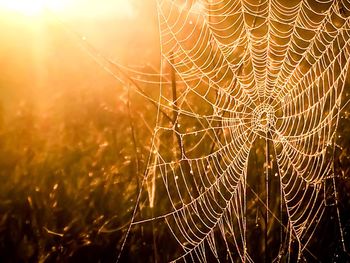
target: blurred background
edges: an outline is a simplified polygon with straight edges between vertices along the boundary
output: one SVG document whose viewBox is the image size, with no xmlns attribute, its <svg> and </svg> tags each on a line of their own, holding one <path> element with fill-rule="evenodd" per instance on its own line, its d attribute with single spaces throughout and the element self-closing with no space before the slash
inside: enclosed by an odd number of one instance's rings
<svg viewBox="0 0 350 263">
<path fill-rule="evenodd" d="M 79 0 L 48 2 L 46 7 L 38 1 L 28 7 L 25 1 L 0 1 L 0 181 L 0 262 L 115 262 L 120 247 L 132 214 L 150 149 L 151 140 L 157 109 L 147 97 L 157 98 L 158 85 L 154 84 L 160 69 L 160 45 L 155 1 L 133 0 L 113 0 L 103 1 L 103 5 L 97 0 L 85 1 Z M 349 241 L 350 217 L 350 186 L 348 178 L 350 171 L 350 137 L 349 106 L 341 115 L 336 163 L 339 176 L 337 181 L 340 192 L 340 209 L 346 240 Z M 342 255 L 335 207 L 330 207 L 320 225 L 318 239 L 310 241 L 310 249 L 321 262 L 346 262 L 346 255 Z M 140 227 L 133 229 L 126 245 L 122 262 L 156 262 L 162 253 L 155 244 L 154 229 L 160 237 L 163 229 L 146 228 Z M 146 83 L 132 82 L 140 78 L 139 73 L 146 74 L 150 79 Z M 347 83 L 347 93 L 350 88 Z"/>
<path fill-rule="evenodd" d="M 159 40 L 155 4 L 150 1 L 129 0 L 107 1 L 102 5 L 97 0 L 91 1 L 74 0 L 63 2 L 62 6 L 48 5 L 48 10 L 40 2 L 16 1 L 0 1 L 0 30 L 1 34 L 0 55 L 0 262 L 82 262 L 115 261 L 117 247 L 124 233 L 124 228 L 117 229 L 128 222 L 134 205 L 137 184 L 148 153 L 156 108 L 135 92 L 133 88 L 129 89 L 109 73 L 94 59 L 99 53 L 125 66 L 141 70 L 147 66 L 149 71 L 159 68 Z M 89 50 L 88 45 L 96 46 L 96 51 Z M 149 86 L 151 92 L 155 87 Z"/>
</svg>

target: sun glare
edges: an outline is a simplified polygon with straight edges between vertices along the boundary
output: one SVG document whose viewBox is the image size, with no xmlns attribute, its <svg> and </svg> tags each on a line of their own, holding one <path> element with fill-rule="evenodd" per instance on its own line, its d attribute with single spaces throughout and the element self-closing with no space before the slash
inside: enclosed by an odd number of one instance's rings
<svg viewBox="0 0 350 263">
<path fill-rule="evenodd" d="M 42 12 L 46 9 L 48 9 L 54 11 L 60 11 L 64 8 L 67 3 L 66 1 L 60 0 L 30 0 L 32 1 L 24 0 L 0 0 L 0 9 L 8 11 L 16 12 L 24 15 L 31 16 L 36 16 L 42 14 Z"/>
<path fill-rule="evenodd" d="M 11 13 L 16 13 L 27 16 L 34 17 L 41 16 L 46 9 L 65 17 L 92 17 L 110 15 L 112 11 L 117 17 L 129 18 L 133 17 L 135 14 L 133 7 L 129 0 L 108 0 L 102 6 L 98 0 L 89 1 L 81 0 L 0 0 L 0 11 L 5 11 Z"/>
</svg>

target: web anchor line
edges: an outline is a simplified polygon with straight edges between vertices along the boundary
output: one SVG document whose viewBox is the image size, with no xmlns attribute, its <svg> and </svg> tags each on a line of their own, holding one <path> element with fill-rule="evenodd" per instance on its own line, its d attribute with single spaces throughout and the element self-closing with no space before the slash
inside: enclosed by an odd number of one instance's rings
<svg viewBox="0 0 350 263">
<path fill-rule="evenodd" d="M 345 242 L 343 226 L 340 213 L 339 202 L 339 197 L 336 182 L 336 171 L 335 167 L 336 155 L 336 142 L 337 138 L 336 133 L 333 140 L 332 153 L 332 183 L 334 195 L 334 204 L 336 209 L 337 221 L 339 228 L 339 232 L 341 240 L 342 249 L 345 254 L 349 255 L 348 251 L 347 250 Z M 336 123 L 336 127 L 335 131 L 337 131 L 337 128 L 339 124 L 339 114 L 338 114 Z M 340 109 L 337 110 L 340 112 Z"/>
<path fill-rule="evenodd" d="M 268 233 L 269 215 L 268 217 L 269 211 L 269 202 L 270 196 L 269 183 L 270 177 L 269 179 L 270 173 L 270 167 L 271 163 L 270 158 L 270 142 L 269 129 L 271 128 L 269 123 L 266 125 L 268 126 L 268 130 L 266 132 L 266 141 L 265 139 L 266 147 L 266 154 L 265 159 L 266 157 L 265 184 L 266 203 L 265 214 L 265 230 L 264 228 L 265 235 L 264 233 L 265 241 L 265 263 L 269 262 L 268 247 Z"/>
</svg>

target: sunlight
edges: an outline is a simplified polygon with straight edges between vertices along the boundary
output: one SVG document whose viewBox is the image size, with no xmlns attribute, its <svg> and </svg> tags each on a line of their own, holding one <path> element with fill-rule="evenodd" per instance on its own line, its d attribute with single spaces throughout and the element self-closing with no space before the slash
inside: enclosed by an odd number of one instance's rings
<svg viewBox="0 0 350 263">
<path fill-rule="evenodd" d="M 60 11 L 64 9 L 68 2 L 68 0 L 30 0 L 32 1 L 24 0 L 0 0 L 0 9 L 2 9 L 6 11 L 10 11 L 22 14 L 28 16 L 37 16 L 41 14 L 45 9 L 49 9 L 53 11 Z"/>
<path fill-rule="evenodd" d="M 130 18 L 135 16 L 135 12 L 133 6 L 129 0 L 107 0 L 102 6 L 98 0 L 93 0 L 88 2 L 81 0 L 30 0 L 32 1 L 24 0 L 0 0 L 0 11 L 12 12 L 31 17 L 37 17 L 42 15 L 46 9 L 61 16 L 66 17 L 88 17 L 92 18 L 108 16 L 113 12 L 114 16 L 122 18 Z"/>
</svg>

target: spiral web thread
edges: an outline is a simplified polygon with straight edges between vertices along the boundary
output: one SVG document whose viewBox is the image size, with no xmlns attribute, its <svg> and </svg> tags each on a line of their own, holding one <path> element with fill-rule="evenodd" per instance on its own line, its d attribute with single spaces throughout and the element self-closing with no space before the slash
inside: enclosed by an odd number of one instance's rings
<svg viewBox="0 0 350 263">
<path fill-rule="evenodd" d="M 161 213 L 148 218 L 138 218 L 134 212 L 130 227 L 150 221 L 160 221 L 167 225 L 182 252 L 173 261 L 207 262 L 208 253 L 218 259 L 218 238 L 226 246 L 227 258 L 231 261 L 239 259 L 244 262 L 252 262 L 247 246 L 246 198 L 249 154 L 257 137 L 271 142 L 275 154 L 281 190 L 280 197 L 283 201 L 287 218 L 284 239 L 288 251 L 293 240 L 297 240 L 299 260 L 306 248 L 325 209 L 324 181 L 334 176 L 331 153 L 333 148 L 350 55 L 350 1 L 342 0 L 297 1 L 261 0 L 158 0 L 158 11 L 164 72 L 160 75 L 172 78 L 166 82 L 162 77 L 158 108 L 158 119 L 152 144 L 152 153 L 145 177 L 150 206 L 154 207 L 162 202 Z M 155 181 L 161 182 L 163 188 L 155 189 Z"/>
</svg>

